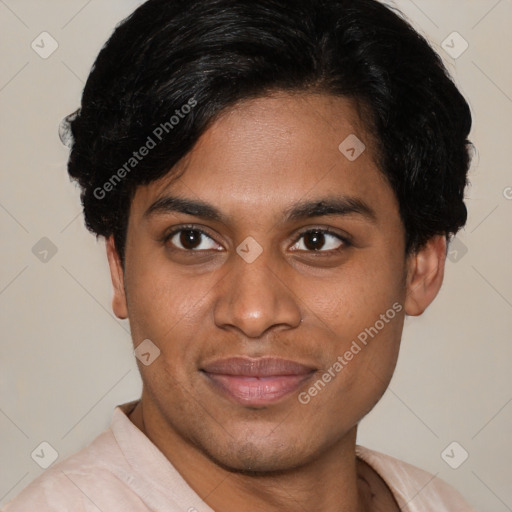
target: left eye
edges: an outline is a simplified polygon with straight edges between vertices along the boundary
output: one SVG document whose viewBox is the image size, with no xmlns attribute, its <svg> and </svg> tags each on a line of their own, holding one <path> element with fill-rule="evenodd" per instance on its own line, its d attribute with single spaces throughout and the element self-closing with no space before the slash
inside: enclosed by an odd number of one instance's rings
<svg viewBox="0 0 512 512">
<path fill-rule="evenodd" d="M 324 252 L 338 249 L 345 243 L 339 236 L 320 230 L 313 230 L 302 234 L 299 239 L 291 248 L 291 250 L 310 251 L 317 251 Z"/>
</svg>

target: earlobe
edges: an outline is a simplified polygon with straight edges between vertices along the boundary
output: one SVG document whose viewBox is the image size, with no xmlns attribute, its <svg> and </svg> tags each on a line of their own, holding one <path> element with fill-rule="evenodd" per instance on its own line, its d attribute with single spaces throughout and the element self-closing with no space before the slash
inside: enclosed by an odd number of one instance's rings
<svg viewBox="0 0 512 512">
<path fill-rule="evenodd" d="M 106 248 L 113 288 L 113 296 L 112 305 L 114 313 L 118 318 L 123 319 L 128 318 L 128 314 L 126 297 L 124 283 L 124 273 L 120 258 L 116 248 L 113 236 L 109 236 L 106 241 Z"/>
<path fill-rule="evenodd" d="M 421 315 L 432 302 L 437 295 L 441 287 L 443 281 L 446 256 L 446 250 L 447 244 L 445 235 L 436 235 L 429 240 L 423 247 L 409 256 L 408 264 L 407 285 L 405 304 L 405 314 L 412 316 L 416 316 Z"/>
</svg>

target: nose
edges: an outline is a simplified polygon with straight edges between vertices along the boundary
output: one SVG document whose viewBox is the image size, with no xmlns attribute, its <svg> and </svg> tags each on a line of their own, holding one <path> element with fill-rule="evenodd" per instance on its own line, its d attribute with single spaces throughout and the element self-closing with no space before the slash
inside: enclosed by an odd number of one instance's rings
<svg viewBox="0 0 512 512">
<path fill-rule="evenodd" d="M 217 291 L 217 298 L 214 308 L 214 319 L 217 326 L 224 329 L 235 329 L 241 331 L 247 338 L 259 338 L 270 329 L 289 329 L 297 327 L 301 321 L 301 312 L 297 298 L 290 285 L 286 283 L 286 277 L 282 267 L 280 272 L 279 267 L 269 261 L 264 252 L 255 262 L 248 263 L 237 255 L 233 255 L 233 261 L 225 277 L 219 284 Z"/>
</svg>

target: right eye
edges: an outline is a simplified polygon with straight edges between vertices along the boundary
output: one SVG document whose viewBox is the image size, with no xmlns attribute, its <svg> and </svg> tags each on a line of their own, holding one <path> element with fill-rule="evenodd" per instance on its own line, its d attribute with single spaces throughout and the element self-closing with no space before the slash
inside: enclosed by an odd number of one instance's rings
<svg viewBox="0 0 512 512">
<path fill-rule="evenodd" d="M 181 228 L 174 231 L 167 236 L 165 240 L 166 244 L 170 243 L 177 248 L 181 250 L 195 252 L 213 250 L 220 250 L 218 244 L 208 235 L 202 230 L 195 228 Z"/>
</svg>

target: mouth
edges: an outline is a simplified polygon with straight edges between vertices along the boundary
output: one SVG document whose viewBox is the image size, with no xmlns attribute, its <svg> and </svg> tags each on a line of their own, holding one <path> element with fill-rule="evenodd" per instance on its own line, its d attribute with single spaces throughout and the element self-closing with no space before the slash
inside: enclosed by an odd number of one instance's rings
<svg viewBox="0 0 512 512">
<path fill-rule="evenodd" d="M 200 369 L 213 389 L 218 393 L 239 404 L 250 406 L 262 406 L 274 403 L 298 390 L 305 381 L 310 379 L 317 369 L 294 361 L 270 357 L 263 357 L 255 359 L 243 357 L 234 357 L 211 362 Z"/>
</svg>

